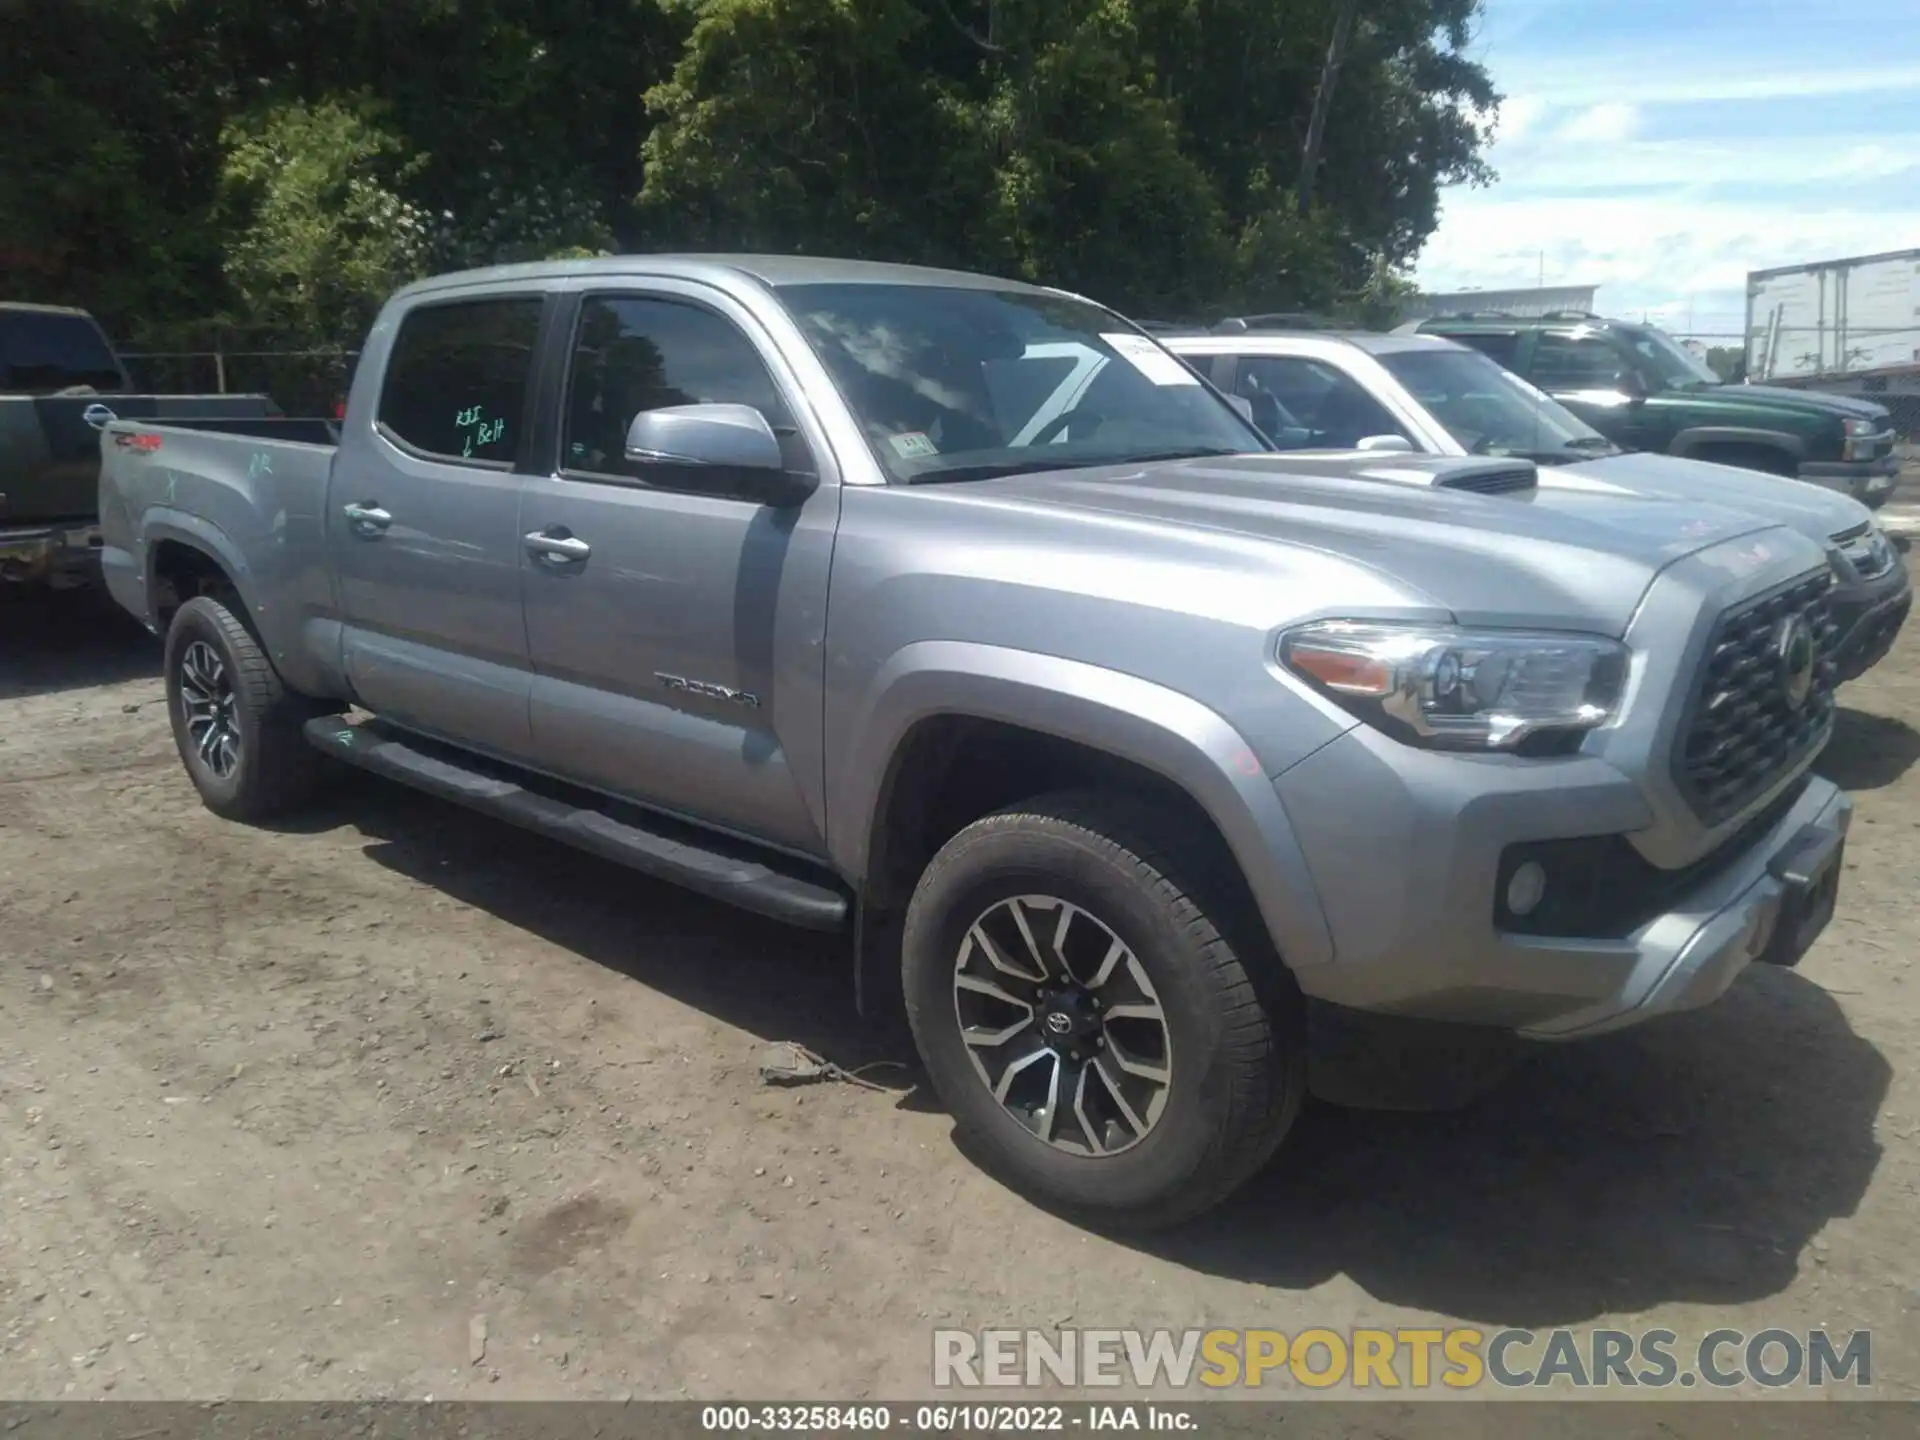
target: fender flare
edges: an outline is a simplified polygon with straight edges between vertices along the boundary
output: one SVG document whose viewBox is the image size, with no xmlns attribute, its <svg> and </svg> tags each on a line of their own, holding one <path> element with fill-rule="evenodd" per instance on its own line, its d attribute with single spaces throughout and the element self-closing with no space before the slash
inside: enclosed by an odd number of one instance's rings
<svg viewBox="0 0 1920 1440">
<path fill-rule="evenodd" d="M 246 610 L 257 619 L 257 583 L 238 546 L 220 528 L 196 516 L 163 506 L 148 510 L 138 531 L 143 552 L 142 570 L 149 613 L 157 618 L 156 596 L 159 579 L 156 566 L 160 545 L 169 541 L 189 546 L 213 558 L 233 583 Z"/>
<path fill-rule="evenodd" d="M 1702 426 L 1683 429 L 1676 434 L 1669 447 L 1669 454 L 1682 458 L 1696 458 L 1698 450 L 1717 445 L 1741 445 L 1776 450 L 1796 465 L 1806 458 L 1806 444 L 1800 437 L 1791 433 L 1737 426 Z"/>
<path fill-rule="evenodd" d="M 1085 663 L 1016 649 L 959 641 L 923 641 L 901 648 L 875 674 L 863 702 L 840 729 L 839 766 L 828 787 L 829 846 L 838 870 L 860 885 L 868 875 L 872 838 L 905 738 L 924 720 L 951 715 L 1001 722 L 1087 746 L 1156 772 L 1192 798 L 1211 819 L 1230 848 L 1284 962 L 1292 969 L 1331 962 L 1334 945 L 1306 860 L 1279 796 L 1252 748 L 1225 719 L 1198 701 L 1150 681 Z"/>
</svg>

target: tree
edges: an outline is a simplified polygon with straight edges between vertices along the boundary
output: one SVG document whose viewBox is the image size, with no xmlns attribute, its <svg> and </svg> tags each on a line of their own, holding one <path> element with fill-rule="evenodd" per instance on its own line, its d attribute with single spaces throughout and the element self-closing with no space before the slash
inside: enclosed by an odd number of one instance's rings
<svg viewBox="0 0 1920 1440">
<path fill-rule="evenodd" d="M 428 214 L 402 197 L 401 190 L 420 164 L 381 123 L 379 108 L 364 98 L 357 102 L 286 103 L 234 121 L 224 132 L 223 211 L 233 231 L 226 245 L 225 272 L 244 311 L 254 320 L 324 344 L 355 344 L 388 293 L 423 273 L 430 238 Z"/>
<path fill-rule="evenodd" d="M 349 334 L 389 280 L 418 271 L 613 249 L 684 247 L 822 252 L 977 268 L 1059 284 L 1142 314 L 1353 304 L 1410 263 L 1436 223 L 1441 186 L 1485 180 L 1483 122 L 1494 89 L 1465 51 L 1479 0 L 1366 0 L 1353 23 L 1337 85 L 1323 88 L 1321 158 L 1306 186 L 1302 152 L 1340 0 L 300 0 L 1 0 L 0 295 L 88 305 L 117 333 L 162 349 L 216 317 L 306 340 Z"/>
</svg>

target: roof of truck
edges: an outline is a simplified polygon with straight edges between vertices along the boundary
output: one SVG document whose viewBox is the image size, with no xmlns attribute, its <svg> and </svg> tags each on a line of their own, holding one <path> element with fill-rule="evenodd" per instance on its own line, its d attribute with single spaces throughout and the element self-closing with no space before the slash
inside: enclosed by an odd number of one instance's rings
<svg viewBox="0 0 1920 1440">
<path fill-rule="evenodd" d="M 91 319 L 90 313 L 82 308 L 25 302 L 0 302 L 0 311 L 21 311 L 39 313 L 78 316 Z"/>
<path fill-rule="evenodd" d="M 484 284 L 604 275 L 608 277 L 646 275 L 710 281 L 750 277 L 772 288 L 803 284 L 930 284 L 958 288 L 1009 290 L 1038 294 L 1062 293 L 1018 281 L 966 272 L 900 264 L 802 256 L 735 254 L 648 254 L 644 253 L 491 267 L 436 276 L 405 287 L 398 295 L 403 297 Z"/>
</svg>

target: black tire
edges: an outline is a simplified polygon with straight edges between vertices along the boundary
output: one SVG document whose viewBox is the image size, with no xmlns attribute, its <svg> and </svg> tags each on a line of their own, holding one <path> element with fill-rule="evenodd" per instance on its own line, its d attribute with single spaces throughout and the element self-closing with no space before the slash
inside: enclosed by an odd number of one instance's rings
<svg viewBox="0 0 1920 1440">
<path fill-rule="evenodd" d="M 1042 797 L 985 818 L 954 835 L 927 867 L 908 906 L 902 950 L 903 988 L 916 1045 L 936 1093 L 983 1165 L 1020 1193 L 1089 1224 L 1114 1229 L 1158 1229 L 1195 1216 L 1227 1197 L 1265 1163 L 1291 1127 L 1306 1091 L 1305 1006 L 1214 836 L 1127 798 L 1077 792 Z M 1041 1136 L 996 1099 L 963 1033 L 955 983 L 972 926 L 1005 900 L 1028 895 L 1055 897 L 1095 920 L 1131 951 L 1149 978 L 1164 1018 L 1169 1084 L 1144 1135 L 1107 1130 L 1126 1144 L 1114 1153 L 1073 1153 Z M 1063 1118 L 1074 1134 L 1085 1136 L 1099 1127 Z M 1046 1039 L 1046 1024 L 1037 1018 L 1033 1036 Z M 1064 1101 L 1043 1107 L 1062 1117 Z"/>
<path fill-rule="evenodd" d="M 253 633 L 222 599 L 204 595 L 187 601 L 173 615 L 165 643 L 165 682 L 170 721 L 181 760 L 207 808 L 224 819 L 262 823 L 298 809 L 312 794 L 322 771 L 320 754 L 302 737 L 301 726 L 321 708 L 286 687 Z M 189 658 L 203 660 L 199 646 L 217 658 L 226 697 L 220 707 L 236 741 L 231 751 L 210 757 L 202 753 L 205 724 L 196 735 L 188 697 L 203 710 L 208 668 L 201 664 L 191 675 L 186 668 Z"/>
</svg>

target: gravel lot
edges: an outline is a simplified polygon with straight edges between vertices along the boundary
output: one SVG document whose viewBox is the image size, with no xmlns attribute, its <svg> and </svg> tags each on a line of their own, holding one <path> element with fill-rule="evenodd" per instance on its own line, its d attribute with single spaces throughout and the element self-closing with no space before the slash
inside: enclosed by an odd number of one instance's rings
<svg viewBox="0 0 1920 1440">
<path fill-rule="evenodd" d="M 1544 1056 L 1469 1112 L 1443 1118 L 1312 1109 L 1270 1173 L 1188 1233 L 1123 1245 L 1035 1212 L 977 1173 L 901 1070 L 866 1071 L 879 1087 L 766 1088 L 755 1065 L 765 1043 L 793 1038 L 850 1067 L 888 1058 L 852 1017 L 849 972 L 835 944 L 787 932 L 399 789 L 357 780 L 302 824 L 261 832 L 219 822 L 198 805 L 167 734 L 153 642 L 87 596 L 0 606 L 0 1394 L 7 1397 L 911 1397 L 927 1395 L 933 1325 L 1664 1325 L 1688 1340 L 1716 1327 L 1872 1327 L 1877 1393 L 1920 1397 L 1920 1065 L 1920 911 L 1913 903 L 1920 866 L 1920 634 L 1852 688 L 1825 769 L 1859 800 L 1839 918 L 1798 971 L 1752 973 L 1712 1009 Z"/>
</svg>

